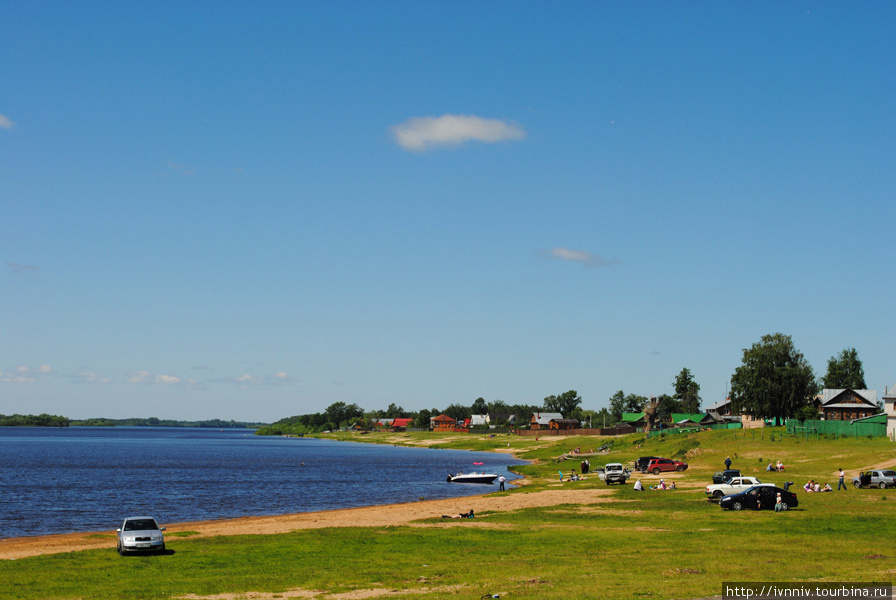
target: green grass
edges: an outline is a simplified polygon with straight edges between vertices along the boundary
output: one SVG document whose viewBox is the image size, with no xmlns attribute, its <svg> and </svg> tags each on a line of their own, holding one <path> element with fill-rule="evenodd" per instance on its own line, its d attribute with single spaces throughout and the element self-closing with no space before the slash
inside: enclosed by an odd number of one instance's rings
<svg viewBox="0 0 896 600">
<path fill-rule="evenodd" d="M 170 555 L 119 557 L 113 548 L 0 562 L 0 596 L 6 598 L 169 598 L 192 594 L 267 592 L 281 594 L 290 589 L 320 590 L 319 597 L 355 590 L 379 589 L 410 592 L 399 598 L 479 598 L 487 593 L 507 598 L 571 599 L 608 598 L 699 598 L 722 593 L 723 581 L 891 581 L 896 570 L 896 493 L 888 490 L 861 490 L 809 495 L 799 491 L 800 507 L 787 513 L 723 511 L 705 500 L 702 487 L 728 454 L 737 468 L 768 481 L 804 483 L 809 477 L 836 485 L 834 473 L 841 465 L 850 473 L 896 458 L 896 446 L 884 440 L 844 438 L 809 442 L 795 438 L 753 438 L 751 433 L 725 431 L 649 440 L 634 435 L 617 441 L 610 455 L 590 463 L 630 462 L 641 455 L 683 456 L 692 467 L 676 478 L 683 487 L 674 491 L 636 493 L 629 485 L 612 488 L 611 502 L 571 504 L 506 512 L 482 512 L 473 521 L 432 519 L 415 526 L 306 530 L 283 535 L 169 539 Z M 584 449 L 601 445 L 595 438 L 535 439 L 522 438 L 470 439 L 478 436 L 444 435 L 440 446 L 484 450 L 510 445 L 524 457 L 540 462 L 516 468 L 531 478 L 532 484 L 508 495 L 557 488 L 557 469 L 578 468 L 579 459 L 559 464 L 552 459 L 579 445 Z M 585 481 L 565 484 L 563 489 L 607 488 L 594 476 Z M 780 459 L 788 466 L 785 474 L 765 473 L 766 461 Z M 432 441 L 432 435 L 410 434 L 402 440 L 409 445 Z M 372 434 L 371 441 L 394 443 L 394 435 Z"/>
</svg>

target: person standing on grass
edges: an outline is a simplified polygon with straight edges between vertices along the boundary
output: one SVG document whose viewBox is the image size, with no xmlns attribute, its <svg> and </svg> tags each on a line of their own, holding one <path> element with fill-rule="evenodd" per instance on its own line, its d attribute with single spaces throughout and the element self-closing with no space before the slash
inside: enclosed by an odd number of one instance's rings
<svg viewBox="0 0 896 600">
<path fill-rule="evenodd" d="M 502 475 L 498 477 L 499 485 L 499 491 L 505 491 L 505 484 L 506 478 Z"/>
<path fill-rule="evenodd" d="M 730 470 L 732 462 L 730 456 L 727 456 L 724 462 L 726 469 L 726 470 Z"/>
<path fill-rule="evenodd" d="M 839 471 L 838 475 L 839 479 L 838 486 L 837 490 L 840 491 L 841 487 L 845 490 L 849 489 L 845 486 L 844 480 L 844 476 L 845 476 L 844 472 L 842 468 L 840 468 Z"/>
</svg>

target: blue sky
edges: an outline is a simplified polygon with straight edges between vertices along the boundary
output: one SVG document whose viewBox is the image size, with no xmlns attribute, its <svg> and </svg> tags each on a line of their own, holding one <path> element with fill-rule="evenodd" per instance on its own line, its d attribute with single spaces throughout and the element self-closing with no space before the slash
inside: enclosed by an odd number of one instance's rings
<svg viewBox="0 0 896 600">
<path fill-rule="evenodd" d="M 744 350 L 768 333 L 788 333 L 820 377 L 829 357 L 854 346 L 864 363 L 867 384 L 881 392 L 894 382 L 896 162 L 896 6 L 888 2 L 687 3 L 373 2 L 41 3 L 12 0 L 3 5 L 0 36 L 0 413 L 54 413 L 76 418 L 148 416 L 266 421 L 321 410 L 337 400 L 376 410 L 394 402 L 410 411 L 484 399 L 537 404 L 546 396 L 576 388 L 588 409 L 601 409 L 616 390 L 645 395 L 668 393 L 682 367 L 693 371 L 706 407 L 723 398 Z"/>
</svg>

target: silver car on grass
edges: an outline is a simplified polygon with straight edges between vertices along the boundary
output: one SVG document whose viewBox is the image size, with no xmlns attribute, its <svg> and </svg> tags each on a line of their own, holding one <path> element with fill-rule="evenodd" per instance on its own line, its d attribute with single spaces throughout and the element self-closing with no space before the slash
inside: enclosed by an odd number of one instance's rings
<svg viewBox="0 0 896 600">
<path fill-rule="evenodd" d="M 128 552 L 161 552 L 165 550 L 165 545 L 163 532 L 165 528 L 159 526 L 155 518 L 148 516 L 132 516 L 124 519 L 121 527 L 117 529 L 117 552 L 122 555 Z"/>
</svg>

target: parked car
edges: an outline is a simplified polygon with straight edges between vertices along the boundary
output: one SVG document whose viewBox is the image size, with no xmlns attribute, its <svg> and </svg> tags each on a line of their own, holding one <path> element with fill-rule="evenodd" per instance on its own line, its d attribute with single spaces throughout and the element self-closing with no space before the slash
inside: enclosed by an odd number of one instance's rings
<svg viewBox="0 0 896 600">
<path fill-rule="evenodd" d="M 641 472 L 646 473 L 647 471 L 647 467 L 651 460 L 657 459 L 662 457 L 652 456 L 646 456 L 640 457 L 635 461 L 635 469 Z"/>
<path fill-rule="evenodd" d="M 723 471 L 714 473 L 712 480 L 712 484 L 719 484 L 724 483 L 728 481 L 732 478 L 741 476 L 741 471 L 738 469 L 728 469 Z"/>
<path fill-rule="evenodd" d="M 624 484 L 630 475 L 629 471 L 625 470 L 621 463 L 608 463 L 600 474 L 600 479 L 604 480 L 606 484 L 615 483 Z"/>
<path fill-rule="evenodd" d="M 124 519 L 121 527 L 117 529 L 117 552 L 123 555 L 128 552 L 160 552 L 165 550 L 165 545 L 163 532 L 165 528 L 159 526 L 155 518 L 148 516 L 133 516 Z"/>
<path fill-rule="evenodd" d="M 757 510 L 773 510 L 775 506 L 777 493 L 781 495 L 785 510 L 798 506 L 798 499 L 796 494 L 772 485 L 757 485 L 740 492 L 722 497 L 719 502 L 719 506 L 723 509 L 740 510 L 746 509 Z"/>
<path fill-rule="evenodd" d="M 853 483 L 856 488 L 869 487 L 878 487 L 882 489 L 889 487 L 896 487 L 896 471 L 892 470 L 873 470 L 860 473 L 860 476 L 853 479 Z"/>
<path fill-rule="evenodd" d="M 657 476 L 660 472 L 673 471 L 685 471 L 688 467 L 687 463 L 666 458 L 655 458 L 648 463 L 647 471 Z"/>
<path fill-rule="evenodd" d="M 764 484 L 756 477 L 733 477 L 724 483 L 718 484 L 713 484 L 706 487 L 705 493 L 714 498 L 719 499 L 724 496 L 734 494 L 754 486 L 763 485 L 773 485 L 772 483 Z"/>
</svg>

